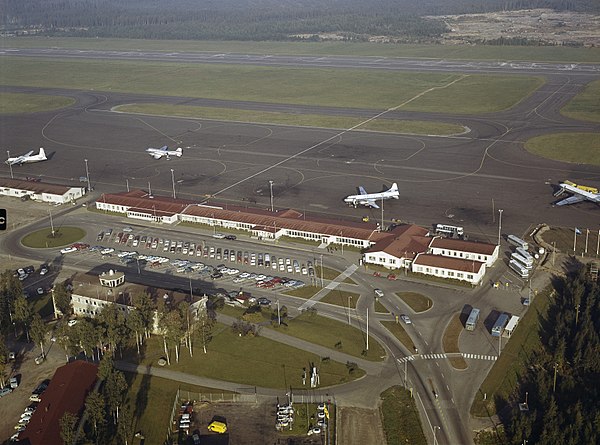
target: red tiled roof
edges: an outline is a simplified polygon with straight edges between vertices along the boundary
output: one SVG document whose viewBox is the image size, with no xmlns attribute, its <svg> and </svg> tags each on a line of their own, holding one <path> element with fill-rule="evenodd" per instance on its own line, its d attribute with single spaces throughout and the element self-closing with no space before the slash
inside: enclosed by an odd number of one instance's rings
<svg viewBox="0 0 600 445">
<path fill-rule="evenodd" d="M 42 399 L 25 430 L 21 435 L 20 443 L 31 445 L 39 445 L 62 444 L 63 440 L 60 435 L 60 419 L 65 412 L 70 412 L 78 416 L 83 407 L 86 397 L 96 381 L 97 365 L 79 360 L 67 364 L 57 369 L 48 387 L 41 397 Z"/>
<path fill-rule="evenodd" d="M 435 238 L 431 244 L 431 247 L 474 253 L 478 254 L 493 255 L 496 245 L 492 244 L 454 239 L 439 237 L 441 238 Z"/>
<path fill-rule="evenodd" d="M 403 258 L 412 259 L 419 253 L 423 253 L 427 251 L 431 238 L 426 236 L 428 230 L 419 226 L 409 224 L 395 227 L 392 231 L 385 233 L 386 238 L 378 242 L 367 251 L 370 252 L 384 252 L 398 258 Z"/>
<path fill-rule="evenodd" d="M 154 211 L 160 212 L 164 215 L 171 215 L 180 213 L 188 206 L 196 203 L 195 201 L 171 198 L 162 196 L 150 195 L 146 192 L 142 190 L 133 190 L 128 192 L 113 194 L 102 194 L 96 202 L 106 203 L 128 207 L 141 212 L 145 210 L 150 213 Z"/>
<path fill-rule="evenodd" d="M 66 193 L 72 188 L 84 188 L 77 186 L 70 186 L 41 182 L 36 182 L 16 179 L 4 178 L 0 178 L 0 187 L 24 190 L 40 194 L 43 193 L 62 195 Z"/>
<path fill-rule="evenodd" d="M 419 254 L 412 264 L 418 265 L 441 268 L 458 271 L 469 272 L 477 274 L 484 265 L 482 262 L 476 261 L 430 254 Z"/>
</svg>

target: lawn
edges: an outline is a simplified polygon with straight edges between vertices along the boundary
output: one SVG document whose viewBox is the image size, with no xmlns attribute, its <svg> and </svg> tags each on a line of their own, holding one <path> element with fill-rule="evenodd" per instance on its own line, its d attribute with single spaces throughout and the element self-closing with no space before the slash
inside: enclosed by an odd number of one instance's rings
<svg viewBox="0 0 600 445">
<path fill-rule="evenodd" d="M 331 291 L 320 300 L 319 301 L 340 306 L 347 308 L 348 307 L 355 309 L 357 301 L 360 297 L 360 294 L 335 289 Z"/>
<path fill-rule="evenodd" d="M 424 312 L 432 306 L 432 300 L 429 298 L 419 293 L 413 292 L 397 292 L 396 295 L 405 303 L 416 313 Z"/>
<path fill-rule="evenodd" d="M 403 444 L 420 445 L 426 445 L 427 441 L 424 434 L 416 404 L 409 391 L 399 386 L 395 386 L 390 388 L 381 394 L 382 401 L 381 405 L 382 421 L 387 445 L 399 445 Z"/>
<path fill-rule="evenodd" d="M 465 76 L 443 73 L 390 72 L 383 70 L 338 69 L 332 68 L 312 69 L 306 68 L 216 64 L 195 64 L 141 61 L 89 60 L 53 60 L 34 58 L 3 57 L 3 83 L 7 85 L 62 88 L 136 93 L 141 94 L 161 95 L 292 104 L 375 109 L 389 109 L 407 103 L 401 110 L 464 113 L 494 112 L 505 109 L 519 102 L 543 82 L 537 77 L 476 75 Z M 426 93 L 415 101 L 406 102 L 420 93 Z"/>
<path fill-rule="evenodd" d="M 583 227 L 579 227 L 582 233 L 579 235 L 575 235 L 575 228 L 570 228 L 552 227 L 551 229 L 543 233 L 542 237 L 544 241 L 551 245 L 554 243 L 558 251 L 564 253 L 573 253 L 574 245 L 578 255 L 580 255 L 585 250 L 586 230 L 588 228 Z M 598 231 L 594 228 L 589 232 L 588 241 L 588 256 L 595 256 L 597 245 L 598 247 Z M 552 254 L 550 254 L 550 261 L 552 261 Z"/>
<path fill-rule="evenodd" d="M 145 103 L 143 104 L 129 104 L 116 107 L 116 111 L 157 115 L 204 119 L 214 119 L 241 122 L 276 124 L 286 125 L 320 127 L 339 129 L 354 128 L 369 117 L 358 118 L 324 115 L 272 112 L 226 108 L 214 108 L 179 105 Z M 439 122 L 404 120 L 379 119 L 365 123 L 357 129 L 362 130 L 369 130 L 383 132 L 434 135 L 451 135 L 463 133 L 466 129 L 461 125 Z"/>
<path fill-rule="evenodd" d="M 597 80 L 588 84 L 584 91 L 580 93 L 576 96 L 567 104 L 561 110 L 562 114 L 571 118 L 595 122 L 600 122 L 600 109 L 599 105 L 600 99 L 600 80 Z"/>
<path fill-rule="evenodd" d="M 445 353 L 460 353 L 459 344 L 459 337 L 463 330 L 463 326 L 460 320 L 460 313 L 457 313 L 451 320 L 447 327 L 443 337 L 443 348 Z M 466 369 L 468 365 L 463 357 L 452 357 L 448 359 L 450 363 L 455 369 Z"/>
<path fill-rule="evenodd" d="M 375 312 L 380 313 L 389 313 L 389 310 L 378 300 L 380 299 L 376 299 L 374 304 Z"/>
<path fill-rule="evenodd" d="M 383 326 L 395 336 L 411 353 L 415 350 L 415 346 L 411 338 L 406 331 L 403 325 L 394 321 L 382 321 Z"/>
<path fill-rule="evenodd" d="M 506 400 L 518 384 L 519 376 L 524 374 L 525 370 L 532 352 L 540 348 L 540 328 L 541 320 L 545 318 L 553 290 L 549 287 L 535 297 L 527 312 L 521 319 L 518 326 L 507 343 L 498 359 L 482 384 L 471 408 L 471 415 L 482 417 L 495 415 L 497 411 L 496 401 Z"/>
<path fill-rule="evenodd" d="M 528 140 L 525 144 L 526 150 L 535 155 L 559 161 L 581 164 L 600 165 L 600 133 L 554 133 L 535 137 Z"/>
<path fill-rule="evenodd" d="M 178 388 L 197 393 L 222 393 L 223 391 L 210 388 L 201 387 L 152 376 L 140 374 L 125 373 L 129 386 L 126 401 L 133 410 L 135 425 L 134 431 L 142 431 L 146 438 L 144 445 L 162 445 L 170 428 L 169 419 Z M 134 440 L 134 444 L 141 443 Z"/>
<path fill-rule="evenodd" d="M 15 93 L 0 92 L 0 114 L 32 113 L 34 112 L 47 111 L 66 107 L 75 103 L 75 99 L 61 96 L 54 96 L 33 94 Z"/>
<path fill-rule="evenodd" d="M 27 247 L 36 248 L 54 248 L 68 245 L 78 241 L 85 237 L 86 233 L 83 229 L 75 227 L 62 226 L 60 227 L 55 227 L 54 236 L 50 227 L 45 228 L 31 233 L 22 238 L 21 243 Z"/>
<path fill-rule="evenodd" d="M 244 385 L 269 387 L 273 388 L 302 387 L 302 370 L 309 367 L 311 363 L 316 363 L 319 368 L 321 382 L 321 386 L 328 386 L 348 382 L 365 374 L 361 369 L 350 375 L 346 365 L 331 360 L 321 361 L 321 357 L 260 336 L 256 337 L 240 337 L 232 332 L 231 328 L 222 324 L 217 324 L 213 331 L 213 337 L 208 347 L 208 354 L 203 354 L 201 348 L 197 345 L 193 359 L 185 349 L 181 349 L 179 363 L 175 363 L 175 353 L 171 350 L 171 370 L 232 382 L 237 382 Z M 148 341 L 142 364 L 156 366 L 158 359 L 164 356 L 162 338 L 154 336 Z"/>
<path fill-rule="evenodd" d="M 498 60 L 555 61 L 587 63 L 600 63 L 600 48 L 575 48 L 567 46 L 551 46 L 545 47 L 533 46 L 467 45 L 399 44 L 347 42 L 286 42 L 264 41 L 259 42 L 247 41 L 198 41 L 101 38 L 27 37 L 17 38 L 2 39 L 2 46 L 11 48 L 48 47 L 91 49 L 178 51 L 202 51 L 220 53 L 231 52 L 245 54 L 291 54 L 314 55 L 348 55 L 382 57 L 439 58 L 451 60 Z"/>
</svg>

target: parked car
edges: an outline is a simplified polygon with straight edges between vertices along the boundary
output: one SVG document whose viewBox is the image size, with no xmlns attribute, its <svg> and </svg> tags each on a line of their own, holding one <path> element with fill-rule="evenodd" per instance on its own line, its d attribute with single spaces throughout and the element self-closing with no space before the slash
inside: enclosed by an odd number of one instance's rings
<svg viewBox="0 0 600 445">
<path fill-rule="evenodd" d="M 9 381 L 10 388 L 15 389 L 19 386 L 19 385 L 18 381 L 16 377 L 11 377 Z"/>
<path fill-rule="evenodd" d="M 10 387 L 6 387 L 2 389 L 0 389 L 0 397 L 4 397 L 4 396 L 9 394 L 13 391 L 12 390 Z"/>
<path fill-rule="evenodd" d="M 220 233 L 216 233 L 212 235 L 213 238 L 220 239 L 224 239 L 226 236 L 224 234 Z"/>
</svg>

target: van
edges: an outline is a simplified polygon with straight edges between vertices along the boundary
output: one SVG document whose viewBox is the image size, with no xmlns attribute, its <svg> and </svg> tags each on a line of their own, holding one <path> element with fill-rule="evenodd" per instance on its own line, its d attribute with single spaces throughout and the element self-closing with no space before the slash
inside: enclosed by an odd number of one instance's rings
<svg viewBox="0 0 600 445">
<path fill-rule="evenodd" d="M 9 381 L 10 386 L 12 389 L 16 389 L 19 385 L 16 377 L 11 377 Z"/>
<path fill-rule="evenodd" d="M 217 421 L 212 421 L 208 426 L 208 430 L 214 432 L 221 434 L 225 433 L 227 431 L 227 427 L 225 423 Z"/>
</svg>

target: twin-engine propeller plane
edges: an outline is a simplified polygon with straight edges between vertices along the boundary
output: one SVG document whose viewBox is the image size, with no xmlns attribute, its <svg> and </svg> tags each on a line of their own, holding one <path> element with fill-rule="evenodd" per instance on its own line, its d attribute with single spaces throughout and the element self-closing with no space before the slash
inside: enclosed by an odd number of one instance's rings
<svg viewBox="0 0 600 445">
<path fill-rule="evenodd" d="M 358 187 L 360 194 L 347 196 L 344 200 L 347 204 L 352 205 L 356 208 L 358 204 L 374 208 L 379 208 L 376 202 L 377 200 L 392 199 L 399 199 L 399 192 L 398 188 L 397 183 L 393 183 L 391 187 L 387 190 L 379 193 L 367 193 L 363 186 Z"/>
<path fill-rule="evenodd" d="M 168 146 L 166 145 L 160 148 L 152 148 L 152 147 L 145 149 L 148 154 L 156 159 L 159 159 L 165 156 L 169 160 L 171 156 L 182 157 L 182 148 L 180 147 L 175 150 L 168 150 Z"/>
<path fill-rule="evenodd" d="M 43 161 L 46 161 L 47 159 L 44 149 L 40 147 L 38 155 L 33 155 L 34 150 L 32 150 L 25 154 L 20 156 L 14 157 L 9 157 L 5 162 L 6 164 L 11 166 L 14 165 L 21 165 L 25 163 L 31 163 Z"/>
</svg>

